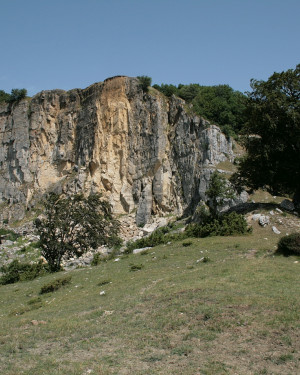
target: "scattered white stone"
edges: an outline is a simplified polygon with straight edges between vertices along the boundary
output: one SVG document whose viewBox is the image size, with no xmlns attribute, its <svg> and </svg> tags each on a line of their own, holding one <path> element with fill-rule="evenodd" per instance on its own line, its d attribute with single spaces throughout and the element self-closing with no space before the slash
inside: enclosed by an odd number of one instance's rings
<svg viewBox="0 0 300 375">
<path fill-rule="evenodd" d="M 276 234 L 280 234 L 281 232 L 274 226 L 272 226 L 272 231 Z"/>
<path fill-rule="evenodd" d="M 169 245 L 173 242 L 168 241 L 170 242 L 167 242 L 167 245 Z"/>
<path fill-rule="evenodd" d="M 115 311 L 104 311 L 104 315 L 112 315 L 114 312 Z"/>
<path fill-rule="evenodd" d="M 199 259 L 195 262 L 197 263 L 202 262 L 204 258 L 205 257 L 203 257 Z"/>
<path fill-rule="evenodd" d="M 133 254 L 137 254 L 145 251 L 152 248 L 153 247 L 147 247 L 143 248 L 135 249 L 133 251 Z"/>
<path fill-rule="evenodd" d="M 283 211 L 278 208 L 276 208 L 276 211 L 279 213 L 283 213 Z"/>
<path fill-rule="evenodd" d="M 113 260 L 116 262 L 120 261 L 120 258 L 117 258 Z"/>
<path fill-rule="evenodd" d="M 261 215 L 262 214 L 255 214 L 252 216 L 252 220 L 257 221 L 260 219 Z"/>
<path fill-rule="evenodd" d="M 274 215 L 275 214 L 273 210 L 272 209 L 269 213 L 271 214 L 269 215 Z"/>
<path fill-rule="evenodd" d="M 261 217 L 259 219 L 259 224 L 264 227 L 269 224 L 270 224 L 270 217 L 266 215 L 261 215 Z"/>
<path fill-rule="evenodd" d="M 106 294 L 105 291 L 101 291 L 100 294 L 100 296 L 102 296 Z"/>
</svg>

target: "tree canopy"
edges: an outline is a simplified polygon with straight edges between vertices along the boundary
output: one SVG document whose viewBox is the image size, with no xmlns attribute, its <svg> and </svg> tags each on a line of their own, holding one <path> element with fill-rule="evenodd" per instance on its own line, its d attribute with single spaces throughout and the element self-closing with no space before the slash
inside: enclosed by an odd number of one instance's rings
<svg viewBox="0 0 300 375">
<path fill-rule="evenodd" d="M 35 225 L 40 238 L 40 246 L 42 250 L 42 254 L 47 261 L 49 267 L 52 272 L 58 271 L 63 257 L 80 256 L 91 248 L 95 249 L 101 245 L 107 245 L 111 246 L 120 245 L 121 241 L 118 236 L 119 222 L 113 218 L 109 203 L 101 198 L 100 194 L 93 194 L 88 197 L 84 197 L 82 193 L 65 197 L 50 193 L 45 202 L 45 218 L 35 220 Z"/>
<path fill-rule="evenodd" d="M 238 91 L 233 90 L 229 85 L 205 86 L 201 86 L 198 84 L 192 84 L 186 85 L 180 84 L 177 86 L 170 84 L 165 84 L 159 85 L 155 84 L 154 87 L 168 97 L 175 95 L 183 99 L 187 102 L 192 104 L 193 109 L 195 113 L 206 118 L 215 124 L 219 125 L 227 136 L 233 136 L 239 133 L 244 123 L 245 95 Z"/>
<path fill-rule="evenodd" d="M 295 68 L 279 73 L 275 73 L 266 81 L 251 80 L 252 92 L 247 93 L 246 110 L 246 116 L 247 120 L 244 129 L 245 135 L 243 141 L 247 154 L 241 161 L 237 172 L 232 179 L 236 184 L 242 184 L 255 189 L 264 187 L 273 194 L 289 194 L 296 193 L 296 197 L 300 195 L 300 106 L 299 102 L 300 96 L 300 64 Z"/>
<path fill-rule="evenodd" d="M 0 90 L 0 103 L 4 102 L 8 102 L 10 98 L 10 94 L 6 93 L 4 90 Z"/>
<path fill-rule="evenodd" d="M 11 94 L 9 94 L 2 90 L 0 90 L 0 103 L 6 102 L 8 103 L 12 103 L 20 100 L 25 98 L 27 95 L 27 91 L 24 87 L 23 89 L 13 89 L 11 90 Z"/>
</svg>

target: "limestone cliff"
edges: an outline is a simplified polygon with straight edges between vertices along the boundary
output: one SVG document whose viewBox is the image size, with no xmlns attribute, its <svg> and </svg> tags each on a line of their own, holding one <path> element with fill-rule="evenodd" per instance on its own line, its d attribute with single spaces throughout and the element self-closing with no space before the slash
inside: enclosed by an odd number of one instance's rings
<svg viewBox="0 0 300 375">
<path fill-rule="evenodd" d="M 220 131 L 218 127 L 211 125 L 205 120 L 189 113 L 189 109 L 183 100 L 175 97 L 168 99 L 151 87 L 149 93 L 144 93 L 140 87 L 138 79 L 126 77 L 116 77 L 94 84 L 84 90 L 76 89 L 66 92 L 61 90 L 43 91 L 30 100 L 24 99 L 20 103 L 0 105 L 0 201 L 20 210 L 3 210 L 2 218 L 18 219 L 24 214 L 22 209 L 32 207 L 40 198 L 42 194 L 50 190 L 75 192 L 83 190 L 87 192 L 102 192 L 112 204 L 114 212 L 119 214 L 124 213 L 135 212 L 137 225 L 148 222 L 152 214 L 163 215 L 170 213 L 182 214 L 184 210 L 190 210 L 204 193 L 211 173 L 211 167 L 224 160 L 233 158 L 232 145 Z"/>
</svg>

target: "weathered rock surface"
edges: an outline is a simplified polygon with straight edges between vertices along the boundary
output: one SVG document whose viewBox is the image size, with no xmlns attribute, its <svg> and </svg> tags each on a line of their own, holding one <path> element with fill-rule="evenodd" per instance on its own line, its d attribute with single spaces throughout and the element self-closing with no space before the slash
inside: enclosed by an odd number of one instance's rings
<svg viewBox="0 0 300 375">
<path fill-rule="evenodd" d="M 35 205 L 46 191 L 67 192 L 101 192 L 110 202 L 115 213 L 120 214 L 134 213 L 137 225 L 149 222 L 153 214 L 162 216 L 170 213 L 181 214 L 186 210 L 191 210 L 205 192 L 213 167 L 219 162 L 233 158 L 232 145 L 216 126 L 210 125 L 205 119 L 186 113 L 184 101 L 174 97 L 168 99 L 152 88 L 149 93 L 143 93 L 136 78 L 122 77 L 114 77 L 101 83 L 97 83 L 85 89 L 76 89 L 66 92 L 61 90 L 43 91 L 29 100 L 0 106 L 0 201 L 8 206 L 2 210 L 2 219 L 16 220 L 22 218 L 26 210 Z"/>
</svg>

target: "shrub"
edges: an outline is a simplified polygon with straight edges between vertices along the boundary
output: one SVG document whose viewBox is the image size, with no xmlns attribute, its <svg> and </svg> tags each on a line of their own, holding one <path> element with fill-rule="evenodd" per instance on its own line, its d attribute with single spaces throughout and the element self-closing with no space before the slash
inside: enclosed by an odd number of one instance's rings
<svg viewBox="0 0 300 375">
<path fill-rule="evenodd" d="M 91 264 L 92 266 L 96 266 L 100 264 L 102 260 L 101 255 L 99 253 L 95 253 L 93 256 L 93 258 Z"/>
<path fill-rule="evenodd" d="M 53 292 L 68 284 L 70 284 L 71 280 L 71 276 L 67 276 L 65 277 L 59 278 L 43 286 L 40 291 L 40 294 L 43 294 Z"/>
<path fill-rule="evenodd" d="M 0 279 L 0 283 L 2 285 L 15 283 L 19 281 L 32 280 L 39 276 L 46 273 L 47 271 L 42 261 L 34 264 L 26 263 L 21 263 L 17 260 L 13 260 L 9 265 L 0 267 L 3 274 Z"/>
<path fill-rule="evenodd" d="M 206 221 L 202 224 L 190 224 L 186 227 L 185 232 L 187 236 L 194 237 L 199 237 L 201 238 L 209 236 L 225 236 L 239 234 L 246 234 L 249 230 L 247 226 L 247 223 L 243 215 L 238 214 L 235 212 L 230 213 L 222 216 L 217 219 L 212 217 L 206 219 Z"/>
<path fill-rule="evenodd" d="M 300 255 L 300 233 L 293 233 L 291 234 L 281 238 L 278 243 L 278 245 L 277 252 L 286 256 L 293 255 Z"/>
<path fill-rule="evenodd" d="M 130 267 L 129 266 L 131 272 L 139 271 L 140 270 L 145 267 L 144 266 L 143 264 L 131 264 Z"/>
<path fill-rule="evenodd" d="M 230 214 L 224 215 L 221 219 L 221 223 L 220 234 L 218 235 L 225 236 L 226 236 L 238 234 L 244 234 L 251 230 L 249 229 L 248 228 L 247 222 L 245 219 L 243 215 L 238 214 L 235 212 L 231 212 Z"/>
<path fill-rule="evenodd" d="M 139 76 L 136 78 L 138 78 L 140 82 L 140 83 L 139 87 L 140 86 L 144 92 L 148 92 L 148 87 L 151 86 L 152 78 L 147 76 Z"/>
</svg>

